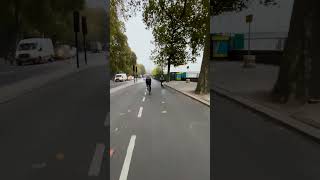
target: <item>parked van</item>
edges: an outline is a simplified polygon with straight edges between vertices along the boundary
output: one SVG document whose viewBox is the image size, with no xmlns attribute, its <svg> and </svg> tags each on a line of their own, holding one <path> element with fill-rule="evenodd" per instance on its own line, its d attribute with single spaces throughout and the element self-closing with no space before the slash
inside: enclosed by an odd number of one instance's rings
<svg viewBox="0 0 320 180">
<path fill-rule="evenodd" d="M 22 65 L 23 63 L 30 62 L 34 64 L 39 63 L 45 62 L 53 60 L 54 54 L 54 48 L 51 39 L 45 38 L 30 38 L 28 39 L 24 39 L 19 42 L 16 51 L 15 58 L 18 65 Z"/>
<path fill-rule="evenodd" d="M 116 74 L 115 77 L 115 82 L 121 81 L 119 82 L 127 81 L 127 75 L 124 73 L 120 73 L 122 74 Z"/>
</svg>

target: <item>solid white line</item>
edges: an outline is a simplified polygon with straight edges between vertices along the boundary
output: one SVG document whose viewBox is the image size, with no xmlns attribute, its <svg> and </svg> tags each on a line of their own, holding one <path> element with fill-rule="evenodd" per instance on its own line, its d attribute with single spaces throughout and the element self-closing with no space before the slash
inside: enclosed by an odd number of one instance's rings
<svg viewBox="0 0 320 180">
<path fill-rule="evenodd" d="M 142 102 L 146 101 L 145 100 L 145 97 L 143 97 Z"/>
<path fill-rule="evenodd" d="M 131 161 L 132 155 L 134 149 L 136 137 L 136 135 L 132 135 L 128 146 L 127 152 L 123 166 L 121 172 L 119 180 L 127 180 L 129 170 Z"/>
<path fill-rule="evenodd" d="M 96 149 L 91 162 L 89 169 L 88 176 L 98 176 L 100 172 L 101 164 L 102 164 L 103 156 L 105 148 L 105 145 L 103 144 L 96 144 Z"/>
<path fill-rule="evenodd" d="M 142 114 L 143 108 L 144 107 L 140 107 L 138 114 L 138 118 L 140 118 Z"/>
</svg>

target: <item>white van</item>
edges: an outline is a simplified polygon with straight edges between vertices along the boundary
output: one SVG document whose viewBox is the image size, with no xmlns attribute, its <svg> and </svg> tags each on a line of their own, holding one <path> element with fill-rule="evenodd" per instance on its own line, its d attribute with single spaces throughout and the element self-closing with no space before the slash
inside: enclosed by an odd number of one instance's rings
<svg viewBox="0 0 320 180">
<path fill-rule="evenodd" d="M 33 64 L 37 63 L 46 62 L 50 60 L 53 60 L 54 54 L 54 48 L 51 39 L 45 38 L 30 38 L 28 39 L 24 39 L 19 42 L 16 51 L 15 58 L 18 65 L 21 65 L 26 62 L 32 62 Z"/>
<path fill-rule="evenodd" d="M 124 82 L 122 81 L 127 81 L 127 75 L 123 73 L 119 74 L 116 74 L 115 77 L 114 81 L 117 82 L 117 81 Z"/>
</svg>

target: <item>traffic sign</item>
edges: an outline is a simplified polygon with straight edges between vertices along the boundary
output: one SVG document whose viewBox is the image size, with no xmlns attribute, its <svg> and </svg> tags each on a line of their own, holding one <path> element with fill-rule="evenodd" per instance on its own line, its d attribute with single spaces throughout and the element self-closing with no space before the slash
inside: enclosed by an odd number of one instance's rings
<svg viewBox="0 0 320 180">
<path fill-rule="evenodd" d="M 253 20 L 253 15 L 251 14 L 249 15 L 247 15 L 246 18 L 246 23 L 251 23 Z"/>
</svg>

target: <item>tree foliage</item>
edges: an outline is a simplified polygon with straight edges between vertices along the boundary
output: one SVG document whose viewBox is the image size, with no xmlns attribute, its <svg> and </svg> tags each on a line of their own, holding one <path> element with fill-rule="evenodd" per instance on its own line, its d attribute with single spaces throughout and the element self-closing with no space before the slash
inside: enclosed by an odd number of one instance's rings
<svg viewBox="0 0 320 180">
<path fill-rule="evenodd" d="M 160 67 L 158 66 L 156 66 L 152 71 L 152 73 L 151 71 L 152 76 L 156 77 L 162 74 L 162 71 Z"/>
<path fill-rule="evenodd" d="M 168 0 L 149 0 L 148 3 L 145 3 L 143 9 L 143 19 L 148 29 L 151 29 L 154 37 L 154 43 L 156 47 L 153 51 L 152 58 L 155 63 L 161 66 L 166 65 L 168 66 L 168 72 L 170 72 L 170 65 L 177 66 L 186 64 L 188 62 L 195 62 L 200 50 L 203 49 L 205 32 L 205 15 L 209 8 L 206 8 L 205 1 L 197 0 L 174 1 Z"/>
<path fill-rule="evenodd" d="M 133 65 L 136 65 L 137 61 L 137 57 L 136 55 L 131 49 L 128 44 L 128 40 L 126 35 L 124 34 L 125 32 L 125 26 L 121 18 L 125 16 L 124 14 L 125 12 L 123 2 L 120 0 L 111 0 L 110 3 L 110 25 L 111 23 L 110 30 L 110 62 L 111 72 L 114 73 L 120 72 L 124 72 L 128 74 L 133 74 Z"/>
<path fill-rule="evenodd" d="M 8 42 L 8 45 L 15 46 L 16 41 L 26 35 L 45 35 L 50 37 L 54 36 L 61 39 L 69 37 L 73 30 L 72 13 L 75 10 L 82 10 L 85 6 L 85 0 L 27 0 L 2 0 L 0 8 L 0 22 L 3 28 L 10 30 L 15 32 L 10 40 L 13 42 Z"/>
<path fill-rule="evenodd" d="M 138 75 L 142 75 L 146 74 L 146 72 L 145 68 L 143 64 L 139 64 L 137 65 L 138 69 Z"/>
</svg>

